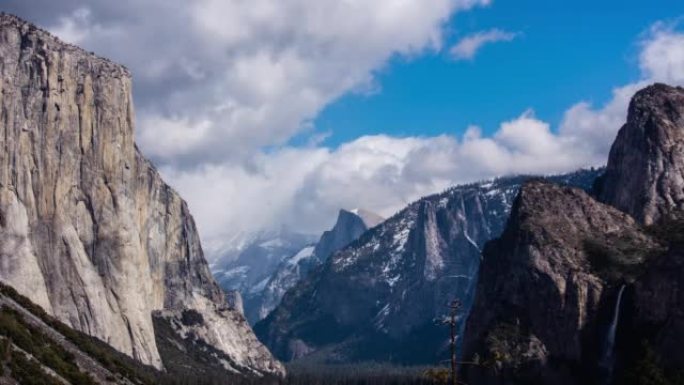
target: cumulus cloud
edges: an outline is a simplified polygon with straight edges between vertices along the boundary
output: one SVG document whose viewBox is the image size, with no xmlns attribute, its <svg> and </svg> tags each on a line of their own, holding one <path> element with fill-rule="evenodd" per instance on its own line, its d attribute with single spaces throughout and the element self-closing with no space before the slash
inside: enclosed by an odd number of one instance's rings
<svg viewBox="0 0 684 385">
<path fill-rule="evenodd" d="M 443 23 L 456 12 L 489 4 L 489 0 L 290 0 L 200 0 L 189 2 L 178 0 L 87 0 L 5 0 L 2 7 L 46 26 L 62 37 L 127 65 L 133 70 L 138 120 L 138 138 L 144 153 L 153 158 L 166 178 L 189 201 L 208 251 L 217 250 L 236 232 L 287 226 L 296 231 L 318 232 L 331 225 L 339 208 L 363 207 L 388 216 L 415 199 L 459 183 L 516 173 L 554 173 L 604 163 L 613 137 L 625 118 L 628 100 L 637 89 L 653 81 L 684 84 L 683 36 L 671 25 L 657 24 L 642 38 L 639 62 L 643 75 L 639 81 L 614 89 L 612 100 L 599 108 L 583 101 L 568 109 L 560 126 L 555 129 L 528 110 L 502 123 L 495 133 L 485 136 L 477 126 L 469 127 L 464 134 L 427 137 L 366 136 L 332 149 L 321 145 L 325 134 L 312 136 L 307 145 L 297 147 L 283 146 L 292 136 L 311 129 L 311 122 L 323 107 L 345 93 L 374 89 L 373 75 L 394 55 L 412 56 L 443 48 Z M 495 29 L 467 37 L 450 49 L 455 58 L 472 58 L 484 44 L 515 38 L 515 34 Z"/>
<path fill-rule="evenodd" d="M 559 131 L 562 136 L 572 136 L 582 138 L 582 145 L 590 147 L 591 153 L 601 156 L 607 154 L 617 131 L 625 121 L 629 102 L 635 92 L 651 83 L 661 82 L 673 85 L 684 85 L 684 34 L 676 29 L 677 24 L 667 23 L 657 23 L 639 40 L 640 52 L 638 59 L 642 75 L 638 81 L 615 88 L 611 100 L 601 107 L 597 108 L 587 101 L 580 102 L 568 109 L 565 113 Z"/>
<path fill-rule="evenodd" d="M 672 52 L 682 48 L 678 42 L 684 35 L 673 29 L 656 28 L 650 31 L 640 42 L 640 65 L 643 71 L 642 80 L 615 88 L 612 99 L 597 109 L 587 102 L 580 102 L 567 110 L 560 126 L 556 129 L 538 118 L 531 109 L 501 124 L 495 133 L 485 136 L 477 126 L 470 126 L 462 136 L 412 137 L 368 136 L 345 144 L 336 149 L 314 147 L 282 150 L 290 157 L 299 161 L 284 162 L 279 151 L 260 158 L 262 165 L 295 165 L 281 172 L 245 174 L 241 183 L 249 184 L 268 175 L 269 183 L 280 196 L 282 205 L 275 209 L 272 201 L 257 227 L 273 224 L 290 225 L 305 231 L 317 231 L 330 225 L 338 208 L 366 207 L 388 217 L 413 200 L 456 184 L 503 175 L 522 173 L 546 174 L 570 171 L 581 167 L 598 166 L 605 164 L 610 146 L 618 130 L 624 122 L 629 101 L 637 90 L 656 81 L 683 84 L 676 76 L 653 76 L 657 73 L 673 74 L 672 70 L 656 72 L 656 68 L 675 68 L 682 63 Z M 223 178 L 207 177 L 206 181 L 223 180 L 230 187 L 231 173 L 227 171 Z M 237 215 L 249 204 L 232 206 Z M 206 216 L 211 216 L 211 207 L 207 207 Z M 667 41 L 673 46 L 662 46 Z M 214 226 L 218 229 L 230 226 Z M 258 196 L 271 196 L 267 193 Z"/>
<path fill-rule="evenodd" d="M 454 13 L 489 4 L 491 0 L 290 0 L 200 0 L 189 2 L 178 0 L 121 0 L 114 3 L 108 0 L 4 0 L 3 10 L 15 13 L 48 28 L 63 39 L 127 65 L 133 71 L 137 116 L 137 139 L 144 153 L 156 162 L 170 181 L 181 190 L 195 212 L 204 238 L 220 238 L 222 233 L 270 225 L 276 226 L 290 213 L 307 211 L 292 201 L 301 198 L 302 185 L 316 185 L 314 175 L 327 176 L 326 165 L 345 164 L 353 156 L 366 166 L 347 170 L 360 180 L 370 180 L 392 168 L 380 159 L 401 159 L 405 153 L 385 153 L 376 142 L 376 153 L 360 155 L 371 148 L 356 143 L 334 150 L 319 147 L 322 136 L 312 136 L 308 148 L 280 148 L 293 136 L 311 129 L 311 122 L 322 108 L 343 94 L 375 90 L 374 75 L 391 58 L 397 55 L 411 57 L 443 47 L 443 25 Z M 367 166 L 377 160 L 383 169 L 368 174 Z M 321 214 L 313 219 L 298 217 L 300 223 L 319 223 Z M 391 195 L 393 179 L 385 179 L 386 192 Z M 340 198 L 327 206 L 339 205 Z"/>
<path fill-rule="evenodd" d="M 130 66 L 136 78 L 135 92 L 139 122 L 139 143 L 144 152 L 158 163 L 183 167 L 242 160 L 264 146 L 279 146 L 309 127 L 309 123 L 323 107 L 345 93 L 373 88 L 373 74 L 395 55 L 411 56 L 441 48 L 443 24 L 456 12 L 489 4 L 489 0 L 292 0 L 288 1 L 274 0 L 123 0 L 113 3 L 108 0 L 4 0 L 3 8 L 41 23 L 63 38 Z M 171 131 L 171 138 L 157 142 Z"/>
<path fill-rule="evenodd" d="M 482 136 L 478 127 L 470 127 L 463 136 L 411 137 L 399 138 L 385 135 L 365 136 L 333 149 L 318 147 L 286 148 L 266 154 L 262 153 L 248 166 L 209 166 L 200 170 L 163 170 L 183 193 L 190 198 L 193 211 L 209 231 L 204 233 L 209 251 L 222 248 L 221 240 L 230 239 L 231 224 L 241 224 L 240 230 L 253 231 L 269 227 L 286 227 L 305 232 L 317 232 L 332 225 L 339 208 L 364 207 L 388 217 L 419 197 L 441 191 L 455 184 L 515 173 L 555 173 L 589 165 L 592 154 L 574 138 L 554 134 L 548 124 L 536 118 L 531 110 L 503 123 L 495 135 L 488 137 Z M 221 215 L 217 215 L 216 205 L 221 199 L 231 203 L 222 206 Z"/>
<path fill-rule="evenodd" d="M 639 59 L 641 69 L 647 78 L 659 81 L 668 82 L 678 84 L 684 84 L 684 34 L 676 32 L 677 24 L 667 23 L 660 22 L 654 25 L 650 30 L 647 36 L 642 42 L 642 50 Z"/>
<path fill-rule="evenodd" d="M 508 32 L 497 29 L 493 29 L 491 30 L 478 32 L 467 36 L 463 38 L 451 47 L 449 51 L 453 59 L 458 60 L 472 60 L 481 49 L 486 45 L 498 42 L 509 42 L 515 39 L 518 35 L 518 33 Z"/>
<path fill-rule="evenodd" d="M 602 158 L 604 163 L 618 129 L 623 125 L 626 119 L 628 105 L 633 95 L 640 89 L 648 85 L 650 81 L 645 80 L 615 88 L 612 92 L 612 97 L 606 104 L 599 108 L 595 108 L 591 103 L 584 101 L 577 103 L 565 111 L 559 130 L 561 135 L 582 138 L 582 145 L 587 147 L 597 160 Z"/>
</svg>

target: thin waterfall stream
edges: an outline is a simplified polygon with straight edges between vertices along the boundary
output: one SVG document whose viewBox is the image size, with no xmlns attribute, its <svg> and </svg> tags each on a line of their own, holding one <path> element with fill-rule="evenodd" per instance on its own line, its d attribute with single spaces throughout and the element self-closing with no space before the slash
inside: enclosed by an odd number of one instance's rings
<svg viewBox="0 0 684 385">
<path fill-rule="evenodd" d="M 612 320 L 606 336 L 603 353 L 601 360 L 600 365 L 605 371 L 606 375 L 606 379 L 605 383 L 609 384 L 612 379 L 613 370 L 615 362 L 614 353 L 615 343 L 620 314 L 621 303 L 626 286 L 623 284 L 620 288 L 614 308 Z"/>
</svg>

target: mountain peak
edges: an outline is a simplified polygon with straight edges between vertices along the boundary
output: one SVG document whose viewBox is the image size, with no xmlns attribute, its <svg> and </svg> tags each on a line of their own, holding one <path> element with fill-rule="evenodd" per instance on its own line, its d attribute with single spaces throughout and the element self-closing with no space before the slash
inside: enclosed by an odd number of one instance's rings
<svg viewBox="0 0 684 385">
<path fill-rule="evenodd" d="M 376 226 L 381 223 L 386 219 L 375 213 L 365 209 L 361 208 L 355 208 L 350 210 L 340 209 L 340 215 L 344 212 L 350 213 L 355 215 L 362 219 L 367 228 L 371 228 Z"/>
<path fill-rule="evenodd" d="M 621 128 L 611 149 L 605 176 L 599 186 L 599 195 L 602 201 L 606 202 L 631 215 L 640 222 L 649 225 L 655 223 L 664 216 L 674 215 L 684 210 L 684 88 L 659 84 L 655 84 L 638 91 L 631 101 L 626 124 Z"/>
<path fill-rule="evenodd" d="M 582 333 L 593 333 L 602 326 L 600 309 L 621 283 L 633 278 L 634 266 L 642 266 L 659 246 L 633 219 L 613 207 L 599 202 L 580 189 L 539 181 L 533 181 L 522 185 L 504 233 L 485 247 L 476 290 L 477 295 L 472 311 L 468 317 L 464 340 L 465 360 L 477 355 L 486 361 L 500 354 L 512 358 L 500 361 L 505 368 L 500 377 L 511 376 L 508 367 L 522 368 L 521 373 L 530 368 L 543 373 L 544 378 L 559 379 L 566 366 L 577 365 L 582 360 L 591 361 L 592 348 L 582 341 Z M 494 382 L 472 380 L 481 375 L 480 368 L 466 368 L 465 381 L 489 384 Z M 576 383 L 549 380 L 540 383 Z M 555 365 L 544 366 L 552 361 Z"/>
<path fill-rule="evenodd" d="M 324 268 L 314 271 L 286 294 L 281 303 L 267 318 L 255 326 L 258 336 L 271 347 L 274 354 L 284 359 L 296 359 L 304 356 L 339 363 L 362 360 L 391 361 L 406 364 L 428 364 L 439 361 L 445 345 L 441 327 L 434 324 L 434 319 L 444 316 L 444 304 L 456 298 L 462 300 L 465 316 L 472 302 L 475 277 L 480 261 L 480 251 L 485 242 L 500 234 L 508 217 L 511 204 L 526 176 L 502 178 L 489 182 L 458 186 L 441 193 L 422 198 L 359 237 L 329 257 Z M 599 171 L 592 170 L 549 178 L 558 181 L 567 181 L 583 187 L 592 185 Z M 335 239 L 335 232 L 342 229 L 337 227 L 325 234 L 317 248 Z M 373 356 L 368 356 L 368 346 L 373 346 Z M 320 325 L 327 325 L 322 332 Z"/>
<path fill-rule="evenodd" d="M 496 380 L 479 380 L 490 373 L 476 367 L 466 367 L 465 380 L 470 383 L 527 383 L 534 378 L 545 384 L 625 383 L 630 374 L 624 369 L 637 366 L 643 346 L 648 346 L 663 372 L 683 366 L 684 356 L 675 347 L 681 346 L 684 332 L 671 326 L 681 322 L 682 302 L 669 294 L 681 290 L 684 261 L 680 240 L 682 212 L 684 208 L 684 88 L 655 84 L 636 93 L 630 104 L 627 120 L 613 144 L 605 174 L 595 185 L 599 201 L 582 191 L 535 181 L 525 184 L 518 196 L 506 228 L 501 237 L 489 242 L 484 251 L 478 278 L 477 297 L 465 333 L 465 360 L 477 356 L 486 363 L 492 358 L 500 365 Z M 621 315 L 621 307 L 632 310 Z M 623 290 L 630 293 L 623 299 Z"/>
<path fill-rule="evenodd" d="M 678 86 L 674 86 L 663 83 L 655 83 L 640 90 L 635 94 L 634 99 L 637 100 L 641 98 L 646 95 L 654 95 L 670 93 L 675 92 L 680 92 L 684 91 L 684 88 Z"/>
</svg>

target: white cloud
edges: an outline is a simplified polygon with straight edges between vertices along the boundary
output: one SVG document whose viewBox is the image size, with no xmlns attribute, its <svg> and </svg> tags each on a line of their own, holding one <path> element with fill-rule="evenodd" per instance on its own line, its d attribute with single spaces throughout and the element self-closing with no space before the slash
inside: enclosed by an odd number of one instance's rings
<svg viewBox="0 0 684 385">
<path fill-rule="evenodd" d="M 295 135 L 307 129 L 307 124 L 328 104 L 345 93 L 373 90 L 373 75 L 394 55 L 412 56 L 441 48 L 444 23 L 456 12 L 489 4 L 490 0 L 248 0 L 121 0 L 114 4 L 108 0 L 5 0 L 4 8 L 39 21 L 63 38 L 130 66 L 135 78 L 136 101 L 139 118 L 138 137 L 142 150 L 158 163 L 186 167 L 242 160 L 265 146 L 282 145 Z M 157 142 L 171 128 L 175 144 Z M 181 124 L 187 126 L 187 140 L 182 140 Z"/>
<path fill-rule="evenodd" d="M 656 25 L 642 40 L 639 61 L 643 76 L 639 81 L 615 89 L 613 99 L 598 108 L 585 101 L 570 107 L 557 131 L 528 111 L 503 123 L 494 134 L 485 136 L 477 126 L 469 127 L 463 136 L 411 137 L 367 136 L 332 149 L 321 146 L 321 137 L 312 137 L 307 146 L 295 148 L 279 146 L 294 135 L 310 129 L 312 119 L 329 103 L 347 92 L 363 92 L 374 89 L 373 75 L 394 55 L 416 56 L 427 50 L 442 49 L 442 25 L 454 12 L 489 4 L 489 0 L 290 0 L 200 0 L 192 2 L 177 0 L 121 0 L 114 3 L 103 0 L 5 0 L 4 8 L 49 26 L 61 36 L 128 65 L 134 73 L 139 128 L 138 137 L 144 152 L 160 165 L 162 173 L 187 199 L 199 225 L 205 246 L 211 251 L 234 233 L 284 225 L 296 230 L 319 231 L 330 225 L 338 208 L 364 207 L 388 216 L 415 199 L 458 183 L 515 173 L 556 173 L 605 162 L 609 146 L 625 117 L 628 100 L 639 87 L 654 81 L 684 83 L 682 51 L 684 36 L 665 24 Z M 494 30 L 467 37 L 450 50 L 455 58 L 473 58 L 483 44 L 515 38 L 515 34 Z"/>
<path fill-rule="evenodd" d="M 52 29 L 52 32 L 64 40 L 73 44 L 80 44 L 88 40 L 90 36 L 106 36 L 111 39 L 121 39 L 125 34 L 116 26 L 110 26 L 106 27 L 94 21 L 90 9 L 86 7 L 79 7 L 69 14 L 60 16 L 56 24 Z"/>
<path fill-rule="evenodd" d="M 254 173 L 241 173 L 240 188 L 233 192 L 244 200 L 226 209 L 238 215 L 259 211 L 251 207 L 269 201 L 268 210 L 263 210 L 253 227 L 289 225 L 302 230 L 320 230 L 330 225 L 338 207 L 366 207 L 387 216 L 402 208 L 408 202 L 455 184 L 503 175 L 521 173 L 553 173 L 569 171 L 581 167 L 603 165 L 618 129 L 625 122 L 628 102 L 637 90 L 655 81 L 682 84 L 672 70 L 656 72 L 656 68 L 678 68 L 681 59 L 671 53 L 682 47 L 677 42 L 684 36 L 676 31 L 658 29 L 650 32 L 641 43 L 640 61 L 643 74 L 641 81 L 615 88 L 612 99 L 596 110 L 588 102 L 581 102 L 568 109 L 558 130 L 552 130 L 549 124 L 539 119 L 530 111 L 503 123 L 494 134 L 485 137 L 477 126 L 470 126 L 461 137 L 449 136 L 400 138 L 385 136 L 363 137 L 332 150 L 326 148 L 284 149 L 261 157 L 262 167 L 277 165 L 283 168 L 282 172 L 259 172 L 260 167 L 253 168 Z M 232 174 L 228 172 L 222 177 L 208 176 L 188 184 L 217 183 L 231 185 Z M 211 225 L 219 232 L 206 234 L 213 239 L 222 239 L 220 232 L 230 228 L 231 219 L 222 224 Z M 211 205 L 207 204 L 207 212 L 194 210 L 200 218 L 216 218 Z M 268 188 L 246 187 L 263 183 L 264 178 L 268 180 Z M 192 202 L 192 197 L 199 195 L 187 190 L 194 209 L 202 204 Z M 246 202 L 251 195 L 243 191 L 253 192 L 259 198 Z M 271 194 L 279 195 L 277 204 L 270 199 Z M 186 185 L 179 183 L 180 191 L 185 191 Z M 662 42 L 670 42 L 672 46 L 664 46 Z M 286 153 L 290 160 L 283 160 Z"/>
<path fill-rule="evenodd" d="M 675 29 L 676 25 L 664 23 L 658 23 L 651 28 L 648 36 L 642 43 L 642 50 L 639 59 L 641 69 L 648 79 L 677 84 L 684 84 L 684 34 L 677 33 Z"/>
<path fill-rule="evenodd" d="M 509 42 L 515 39 L 518 35 L 518 33 L 508 32 L 497 29 L 493 29 L 491 30 L 478 32 L 467 36 L 463 38 L 453 46 L 450 49 L 451 56 L 456 60 L 472 60 L 481 48 L 488 44 L 499 42 Z"/>
<path fill-rule="evenodd" d="M 640 48 L 639 61 L 642 77 L 636 82 L 615 88 L 611 100 L 599 108 L 595 108 L 591 103 L 584 101 L 573 106 L 566 111 L 559 130 L 561 135 L 581 138 L 583 146 L 589 147 L 591 152 L 597 158 L 606 156 L 618 130 L 625 123 L 629 102 L 636 91 L 652 83 L 660 82 L 672 85 L 684 85 L 684 33 L 678 32 L 673 24 L 657 23 L 644 36 L 639 43 Z"/>
<path fill-rule="evenodd" d="M 577 103 L 565 112 L 561 123 L 560 130 L 561 135 L 570 136 L 581 138 L 581 144 L 589 148 L 589 152 L 598 160 L 605 162 L 608 153 L 618 130 L 625 122 L 629 103 L 633 95 L 640 89 L 648 85 L 652 81 L 641 81 L 613 89 L 611 100 L 599 109 L 595 109 L 591 103 L 585 101 Z"/>
<path fill-rule="evenodd" d="M 189 200 L 194 215 L 198 218 L 209 252 L 222 248 L 221 240 L 229 239 L 235 229 L 248 231 L 285 226 L 307 232 L 317 232 L 331 226 L 339 208 L 365 207 L 387 217 L 419 197 L 437 192 L 455 184 L 514 173 L 554 173 L 591 165 L 587 161 L 592 155 L 573 138 L 553 134 L 548 124 L 535 118 L 530 110 L 522 115 L 503 123 L 495 135 L 484 138 L 476 127 L 472 127 L 460 138 L 449 136 L 400 138 L 383 135 L 361 137 L 334 150 L 318 147 L 286 148 L 256 157 L 252 164 L 240 166 L 209 166 L 199 170 L 162 170 Z M 219 206 L 223 209 L 217 216 L 217 202 L 230 202 Z"/>
<path fill-rule="evenodd" d="M 385 212 L 435 187 L 429 175 L 420 176 L 424 182 L 411 188 L 411 180 L 401 180 L 408 154 L 421 147 L 422 139 L 364 138 L 334 150 L 319 147 L 323 136 L 313 136 L 305 148 L 279 148 L 293 136 L 311 129 L 311 122 L 324 106 L 345 93 L 378 90 L 373 78 L 389 59 L 397 55 L 411 57 L 442 48 L 444 23 L 456 12 L 490 4 L 490 0 L 199 0 L 191 2 L 180 0 L 88 0 L 5 0 L 2 7 L 47 27 L 63 39 L 127 65 L 133 71 L 138 126 L 137 139 L 143 152 L 154 160 L 171 183 L 179 188 L 195 213 L 205 242 L 210 243 L 228 233 L 294 222 L 293 226 L 319 229 L 332 211 L 362 199 L 364 187 L 375 190 L 364 203 Z M 311 186 L 312 201 L 305 202 L 306 186 Z M 345 187 L 346 183 L 357 183 L 359 188 Z"/>
</svg>

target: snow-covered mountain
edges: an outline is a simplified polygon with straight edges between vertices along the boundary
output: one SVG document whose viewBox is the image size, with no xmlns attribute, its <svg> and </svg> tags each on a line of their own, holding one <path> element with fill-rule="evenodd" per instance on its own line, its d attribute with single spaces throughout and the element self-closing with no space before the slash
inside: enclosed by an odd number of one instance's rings
<svg viewBox="0 0 684 385">
<path fill-rule="evenodd" d="M 367 230 L 374 227 L 385 220 L 377 214 L 361 209 L 348 210 L 340 210 L 335 226 L 329 231 L 324 232 L 314 251 L 315 255 L 319 261 L 325 261 L 331 255 L 359 237 Z"/>
<path fill-rule="evenodd" d="M 320 264 L 314 253 L 315 249 L 315 245 L 308 245 L 295 254 L 284 260 L 280 264 L 270 277 L 268 281 L 261 291 L 258 297 L 249 302 L 251 319 L 254 323 L 266 317 L 279 303 L 286 291 L 293 287 L 308 271 Z"/>
<path fill-rule="evenodd" d="M 323 234 L 318 241 L 316 236 L 293 233 L 284 230 L 241 235 L 235 238 L 236 246 L 225 249 L 230 251 L 226 256 L 217 260 L 213 265 L 213 274 L 225 290 L 240 292 L 242 297 L 245 315 L 250 322 L 254 323 L 266 317 L 279 303 L 284 293 L 292 287 L 313 268 L 320 265 L 333 253 L 356 239 L 367 230 L 384 220 L 379 216 L 364 209 L 340 210 L 335 226 Z"/>
<path fill-rule="evenodd" d="M 245 315 L 249 319 L 253 312 L 252 304 L 258 298 L 273 274 L 280 265 L 282 261 L 296 254 L 307 246 L 313 244 L 318 238 L 314 235 L 301 234 L 282 230 L 276 231 L 265 231 L 241 235 L 233 248 L 226 249 L 230 252 L 216 258 L 212 266 L 212 273 L 223 289 L 229 291 L 236 291 L 241 294 L 244 304 Z"/>
<path fill-rule="evenodd" d="M 324 263 L 332 254 L 355 240 L 369 229 L 381 223 L 384 219 L 378 215 L 364 209 L 340 210 L 336 223 L 331 230 L 324 232 L 317 244 L 304 247 L 299 252 L 284 260 L 275 271 L 261 293 L 260 304 L 256 304 L 256 317 L 251 318 L 255 322 L 264 318 L 277 306 L 285 293 L 299 282 L 308 272 Z"/>
<path fill-rule="evenodd" d="M 520 186 L 530 176 L 516 176 L 456 187 L 413 203 L 388 220 L 361 235 L 359 239 L 331 256 L 322 267 L 314 271 L 285 294 L 279 306 L 265 319 L 254 327 L 257 334 L 280 359 L 290 360 L 308 356 L 326 361 L 349 362 L 361 360 L 409 363 L 433 363 L 440 358 L 439 352 L 445 349 L 446 334 L 442 326 L 436 326 L 434 320 L 447 312 L 446 304 L 457 298 L 463 302 L 465 315 L 471 304 L 484 243 L 501 234 Z M 588 170 L 549 178 L 554 181 L 590 189 L 600 170 Z"/>
</svg>

